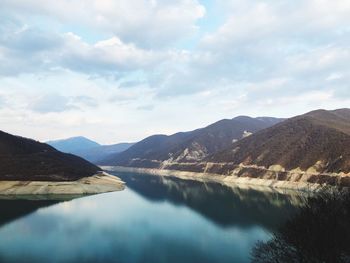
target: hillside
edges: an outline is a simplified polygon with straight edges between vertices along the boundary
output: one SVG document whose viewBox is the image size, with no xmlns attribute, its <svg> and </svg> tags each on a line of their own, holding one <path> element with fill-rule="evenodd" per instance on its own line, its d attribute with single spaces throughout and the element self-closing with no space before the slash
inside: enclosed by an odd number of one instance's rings
<svg viewBox="0 0 350 263">
<path fill-rule="evenodd" d="M 49 145 L 25 138 L 13 135 L 0 131 L 0 180 L 22 180 L 37 181 L 41 180 L 48 181 L 71 181 L 96 174 L 101 169 L 79 157 L 73 155 L 60 152 Z"/>
<path fill-rule="evenodd" d="M 47 144 L 51 145 L 56 149 L 63 152 L 73 154 L 83 158 L 93 163 L 96 163 L 107 158 L 112 155 L 117 154 L 126 150 L 134 144 L 132 143 L 122 143 L 110 145 L 101 145 L 87 138 L 80 136 L 81 137 L 76 137 L 60 140 L 48 141 Z"/>
<path fill-rule="evenodd" d="M 273 165 L 277 165 L 286 170 L 299 169 L 303 171 L 314 171 L 322 173 L 331 173 L 350 172 L 350 109 L 342 109 L 333 111 L 319 110 L 310 112 L 306 114 L 292 118 L 282 123 L 256 133 L 248 138 L 243 139 L 237 142 L 229 148 L 223 151 L 208 157 L 207 161 L 214 162 L 232 162 L 233 164 L 256 165 L 268 168 Z"/>
<path fill-rule="evenodd" d="M 108 165 L 130 166 L 139 167 L 157 168 L 161 166 L 163 162 L 196 162 L 202 160 L 208 156 L 225 148 L 234 142 L 255 132 L 268 127 L 282 121 L 281 119 L 267 117 L 253 118 L 245 116 L 240 116 L 233 119 L 227 119 L 221 120 L 204 128 L 188 132 L 181 132 L 169 136 L 163 135 L 153 135 L 137 143 L 124 152 L 115 155 L 101 162 L 101 164 Z"/>
<path fill-rule="evenodd" d="M 350 186 L 350 109 L 340 109 L 335 111 L 317 110 L 285 120 L 265 129 L 260 130 L 233 143 L 228 143 L 225 148 L 198 161 L 173 161 L 153 162 L 153 167 L 146 162 L 124 162 L 120 162 L 119 166 L 142 168 L 159 168 L 150 170 L 140 169 L 141 172 L 157 173 L 162 174 L 162 170 L 171 170 L 189 172 L 188 176 L 178 172 L 179 177 L 184 176 L 210 178 L 216 178 L 222 176 L 221 180 L 237 183 L 272 185 L 277 187 L 306 189 L 321 184 Z"/>
</svg>

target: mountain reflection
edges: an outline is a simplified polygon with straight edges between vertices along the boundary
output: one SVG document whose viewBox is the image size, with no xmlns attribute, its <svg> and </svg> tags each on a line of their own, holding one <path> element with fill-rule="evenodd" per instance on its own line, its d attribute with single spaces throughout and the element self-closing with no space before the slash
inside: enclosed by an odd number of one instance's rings
<svg viewBox="0 0 350 263">
<path fill-rule="evenodd" d="M 196 181 L 142 174 L 143 175 L 128 173 L 116 173 L 126 183 L 127 187 L 131 189 L 149 200 L 158 201 L 167 201 L 177 205 L 184 205 L 201 214 L 215 223 L 224 227 L 235 226 L 244 227 L 248 227 L 252 225 L 260 225 L 267 229 L 271 230 L 275 229 L 282 222 L 288 219 L 297 209 L 302 202 L 304 197 L 296 193 L 293 195 L 288 195 L 270 191 L 265 192 L 248 189 L 234 188 L 222 185 L 218 183 L 205 183 Z"/>
<path fill-rule="evenodd" d="M 50 206 L 55 204 L 58 203 L 57 201 L 43 200 L 0 200 L 0 226 L 19 218 L 30 214 L 36 211 L 41 208 Z"/>
<path fill-rule="evenodd" d="M 33 195 L 31 196 L 23 196 L 21 199 L 16 196 L 0 196 L 0 227 L 5 224 L 35 212 L 36 211 L 41 208 L 48 207 L 59 203 L 65 201 L 69 201 L 76 198 L 83 197 L 80 195 L 65 195 L 39 196 Z"/>
</svg>

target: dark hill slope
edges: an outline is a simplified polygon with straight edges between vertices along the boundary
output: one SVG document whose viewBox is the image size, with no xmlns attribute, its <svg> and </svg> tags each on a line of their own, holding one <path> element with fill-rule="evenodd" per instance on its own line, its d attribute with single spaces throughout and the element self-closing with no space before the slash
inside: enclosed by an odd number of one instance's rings
<svg viewBox="0 0 350 263">
<path fill-rule="evenodd" d="M 100 163 L 107 165 L 131 166 L 138 167 L 147 167 L 152 168 L 159 167 L 163 161 L 176 162 L 191 162 L 203 160 L 207 156 L 230 146 L 233 142 L 260 130 L 282 121 L 282 119 L 272 118 L 267 117 L 253 118 L 244 116 L 240 116 L 233 119 L 229 119 L 222 120 L 203 128 L 188 132 L 177 133 L 169 136 L 163 135 L 157 135 L 151 136 L 130 147 L 129 149 L 106 160 Z"/>
<path fill-rule="evenodd" d="M 0 131 L 0 180 L 24 180 L 35 181 L 39 180 L 52 181 L 69 181 L 93 175 L 100 170 L 98 167 L 78 157 L 70 154 L 66 154 L 58 151 L 49 145 L 25 138 L 11 135 L 7 133 Z"/>
<path fill-rule="evenodd" d="M 288 170 L 299 168 L 304 171 L 308 170 L 311 166 L 316 172 L 329 173 L 350 172 L 350 109 L 342 109 L 333 111 L 318 110 L 299 116 L 289 119 L 274 126 L 258 132 L 251 136 L 238 141 L 229 148 L 207 158 L 207 161 L 214 162 L 229 162 L 235 164 L 254 165 L 263 166 L 268 169 L 271 165 L 279 165 Z"/>
</svg>

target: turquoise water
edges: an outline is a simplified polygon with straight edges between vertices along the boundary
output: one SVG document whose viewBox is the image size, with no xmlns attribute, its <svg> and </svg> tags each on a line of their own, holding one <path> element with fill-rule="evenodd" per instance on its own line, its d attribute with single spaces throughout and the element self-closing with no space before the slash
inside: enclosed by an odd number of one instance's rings
<svg viewBox="0 0 350 263">
<path fill-rule="evenodd" d="M 299 201 L 298 196 L 292 196 L 226 187 L 215 183 L 204 183 L 144 175 L 118 174 L 127 184 L 127 190 L 85 197 L 63 202 L 47 201 L 30 201 L 4 200 L 0 201 L 0 262 L 145 262 L 149 263 L 166 262 L 249 262 L 251 249 L 257 240 L 267 240 L 274 229 L 295 211 L 295 206 Z"/>
</svg>

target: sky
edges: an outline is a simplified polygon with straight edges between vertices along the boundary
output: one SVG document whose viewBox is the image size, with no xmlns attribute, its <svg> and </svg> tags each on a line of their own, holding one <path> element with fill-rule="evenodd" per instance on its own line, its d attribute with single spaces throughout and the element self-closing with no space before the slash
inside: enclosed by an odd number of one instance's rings
<svg viewBox="0 0 350 263">
<path fill-rule="evenodd" d="M 42 141 L 82 135 L 104 144 L 138 141 L 152 134 L 167 134 L 199 128 L 224 118 L 232 118 L 239 115 L 289 117 L 320 108 L 327 109 L 350 107 L 350 0 L 202 0 L 30 0 L 0 0 L 0 130 Z"/>
</svg>

